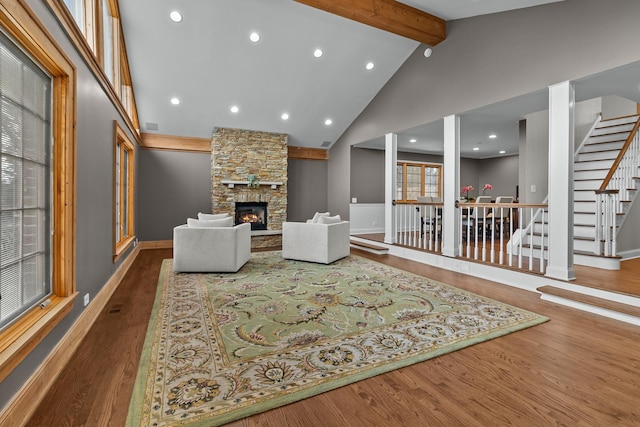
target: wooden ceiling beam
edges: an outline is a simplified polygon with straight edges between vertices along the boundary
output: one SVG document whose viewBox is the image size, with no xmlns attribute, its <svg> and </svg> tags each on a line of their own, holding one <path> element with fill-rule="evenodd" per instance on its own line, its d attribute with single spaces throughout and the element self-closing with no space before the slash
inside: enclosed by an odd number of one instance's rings
<svg viewBox="0 0 640 427">
<path fill-rule="evenodd" d="M 380 29 L 430 45 L 435 46 L 446 38 L 446 21 L 440 18 L 394 0 L 294 0 L 294 1 L 322 10 Z"/>
</svg>

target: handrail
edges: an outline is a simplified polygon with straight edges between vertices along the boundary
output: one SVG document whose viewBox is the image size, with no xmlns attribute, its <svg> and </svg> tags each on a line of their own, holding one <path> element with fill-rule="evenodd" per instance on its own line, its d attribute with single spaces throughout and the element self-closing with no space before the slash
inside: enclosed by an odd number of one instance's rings
<svg viewBox="0 0 640 427">
<path fill-rule="evenodd" d="M 634 138 L 640 127 L 640 118 L 638 118 L 629 136 L 625 142 L 613 164 L 604 180 L 599 189 L 600 191 L 606 190 L 612 178 L 623 159 Z"/>
</svg>

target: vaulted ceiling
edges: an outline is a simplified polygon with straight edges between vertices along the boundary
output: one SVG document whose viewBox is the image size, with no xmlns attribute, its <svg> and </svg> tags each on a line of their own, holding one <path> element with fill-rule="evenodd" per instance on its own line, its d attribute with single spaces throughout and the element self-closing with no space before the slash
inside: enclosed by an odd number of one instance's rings
<svg viewBox="0 0 640 427">
<path fill-rule="evenodd" d="M 215 127 L 228 127 L 284 133 L 289 134 L 289 145 L 307 147 L 330 147 L 357 117 L 414 50 L 427 47 L 414 40 L 291 0 L 136 0 L 120 2 L 121 16 L 142 132 L 191 137 L 210 138 Z M 449 20 L 552 2 L 556 0 L 401 0 L 405 4 L 445 20 Z M 172 11 L 180 12 L 183 21 L 176 23 L 168 17 Z M 260 35 L 257 42 L 249 40 L 252 33 Z M 171 104 L 172 97 L 180 100 L 178 105 Z M 365 0 L 373 3 L 393 0 Z M 323 51 L 320 57 L 313 55 L 319 49 Z"/>
</svg>

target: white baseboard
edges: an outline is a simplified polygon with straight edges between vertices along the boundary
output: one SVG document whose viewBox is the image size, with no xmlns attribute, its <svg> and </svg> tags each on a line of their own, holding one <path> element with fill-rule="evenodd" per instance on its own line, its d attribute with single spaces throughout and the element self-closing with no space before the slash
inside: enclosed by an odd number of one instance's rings
<svg viewBox="0 0 640 427">
<path fill-rule="evenodd" d="M 632 249 L 634 250 L 623 251 L 618 253 L 619 256 L 621 256 L 623 261 L 640 257 L 640 249 Z"/>
</svg>

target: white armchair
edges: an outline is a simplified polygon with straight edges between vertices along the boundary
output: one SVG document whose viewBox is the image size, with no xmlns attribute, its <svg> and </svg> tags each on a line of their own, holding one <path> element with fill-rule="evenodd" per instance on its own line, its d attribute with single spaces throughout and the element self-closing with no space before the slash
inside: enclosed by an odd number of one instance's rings
<svg viewBox="0 0 640 427">
<path fill-rule="evenodd" d="M 175 272 L 236 272 L 251 258 L 251 226 L 249 222 L 231 227 L 190 227 L 186 224 L 175 227 L 173 234 L 173 245 L 174 249 L 173 268 Z"/>
<path fill-rule="evenodd" d="M 350 224 L 348 220 L 332 224 L 289 222 L 284 222 L 282 226 L 282 256 L 286 259 L 290 259 L 328 264 L 349 255 L 350 251 Z"/>
</svg>

